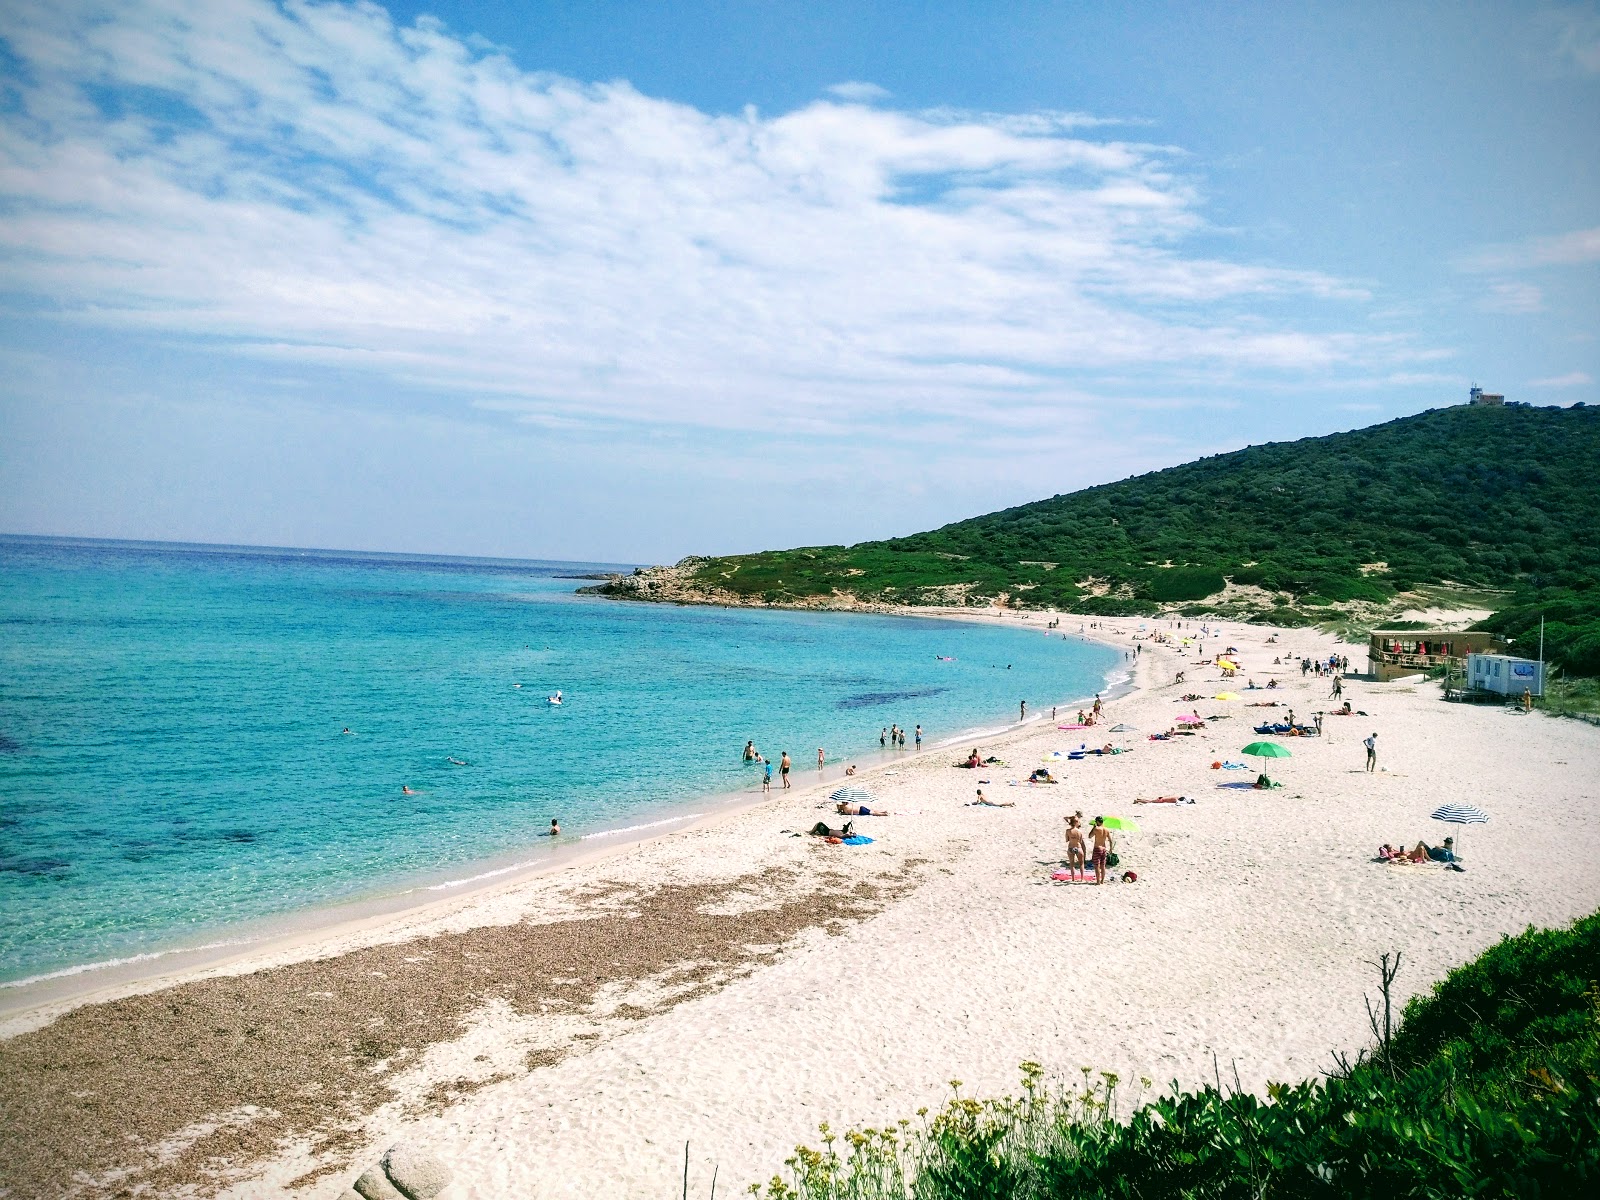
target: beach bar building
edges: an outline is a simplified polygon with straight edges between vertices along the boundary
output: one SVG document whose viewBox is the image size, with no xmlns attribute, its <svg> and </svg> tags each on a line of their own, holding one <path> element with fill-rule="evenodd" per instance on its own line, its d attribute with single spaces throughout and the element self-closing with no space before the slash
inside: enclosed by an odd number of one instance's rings
<svg viewBox="0 0 1600 1200">
<path fill-rule="evenodd" d="M 1467 656 L 1473 654 L 1503 654 L 1508 647 L 1499 635 L 1483 631 L 1399 630 L 1373 630 L 1369 640 L 1369 676 L 1379 682 L 1447 666 L 1464 671 Z"/>
<path fill-rule="evenodd" d="M 1466 673 L 1467 685 L 1470 689 L 1516 698 L 1522 696 L 1525 691 L 1536 697 L 1542 697 L 1544 689 L 1544 664 L 1537 661 L 1501 654 L 1473 653 L 1468 656 Z"/>
</svg>

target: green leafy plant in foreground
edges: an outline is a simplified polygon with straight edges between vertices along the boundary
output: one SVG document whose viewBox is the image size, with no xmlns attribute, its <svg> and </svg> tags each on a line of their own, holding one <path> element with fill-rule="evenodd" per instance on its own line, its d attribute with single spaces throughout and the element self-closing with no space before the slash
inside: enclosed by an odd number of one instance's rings
<svg viewBox="0 0 1600 1200">
<path fill-rule="evenodd" d="M 1050 1087 L 1039 1064 L 1024 1063 L 1021 1096 L 979 1100 L 962 1096 L 958 1080 L 945 1107 L 889 1129 L 853 1131 L 839 1137 L 823 1126 L 823 1150 L 798 1149 L 783 1175 L 749 1193 L 771 1200 L 967 1200 L 991 1198 L 1281 1197 L 1561 1197 L 1600 1193 L 1600 917 L 1600 912 L 1559 930 L 1533 931 L 1505 939 L 1407 1005 L 1397 1031 L 1390 1031 L 1369 1006 L 1378 1043 L 1322 1080 L 1269 1085 L 1264 1099 L 1222 1082 L 1148 1098 L 1144 1079 L 1127 1120 L 1119 1119 L 1119 1079 L 1084 1068 L 1082 1083 Z M 1384 963 L 1385 992 L 1398 963 Z"/>
</svg>

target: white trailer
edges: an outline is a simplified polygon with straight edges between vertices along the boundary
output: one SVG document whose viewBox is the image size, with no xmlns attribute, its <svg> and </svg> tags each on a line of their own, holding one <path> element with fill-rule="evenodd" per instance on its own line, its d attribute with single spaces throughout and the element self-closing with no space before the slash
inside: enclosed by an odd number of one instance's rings
<svg viewBox="0 0 1600 1200">
<path fill-rule="evenodd" d="M 1512 698 L 1521 697 L 1526 690 L 1535 698 L 1543 695 L 1545 679 L 1544 663 L 1507 655 L 1473 653 L 1467 657 L 1467 688 L 1489 692 Z"/>
</svg>

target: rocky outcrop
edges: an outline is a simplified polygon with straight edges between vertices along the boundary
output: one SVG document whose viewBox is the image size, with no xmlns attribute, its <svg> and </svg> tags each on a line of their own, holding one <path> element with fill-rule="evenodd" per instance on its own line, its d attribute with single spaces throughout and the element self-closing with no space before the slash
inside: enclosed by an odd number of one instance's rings
<svg viewBox="0 0 1600 1200">
<path fill-rule="evenodd" d="M 353 1192 L 364 1200 L 433 1200 L 450 1182 L 451 1172 L 432 1155 L 404 1143 L 398 1143 L 387 1150 L 379 1163 L 362 1174 L 353 1185 Z"/>
<path fill-rule="evenodd" d="M 787 596 L 780 602 L 703 584 L 695 578 L 700 567 L 711 560 L 698 556 L 689 556 L 672 565 L 639 568 L 630 574 L 609 575 L 602 584 L 579 588 L 578 592 L 625 600 L 679 604 L 870 612 L 893 612 L 900 606 L 883 602 L 865 600 L 850 591 L 836 588 L 827 596 Z M 949 603 L 944 598 L 922 602 Z M 955 585 L 960 591 L 970 585 Z"/>
<path fill-rule="evenodd" d="M 447 1186 L 451 1177 L 450 1171 L 433 1156 L 401 1143 L 390 1148 L 383 1157 L 381 1164 L 388 1178 L 408 1200 L 431 1200 Z"/>
</svg>

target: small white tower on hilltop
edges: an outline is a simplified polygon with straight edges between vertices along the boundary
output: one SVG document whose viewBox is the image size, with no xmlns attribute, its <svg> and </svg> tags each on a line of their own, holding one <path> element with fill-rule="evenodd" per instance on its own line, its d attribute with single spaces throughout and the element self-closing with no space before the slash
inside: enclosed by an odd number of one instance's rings
<svg viewBox="0 0 1600 1200">
<path fill-rule="evenodd" d="M 1487 393 L 1480 387 L 1472 385 L 1469 391 L 1469 405 L 1474 406 L 1497 407 L 1503 407 L 1505 403 L 1505 398 L 1503 394 Z"/>
</svg>

